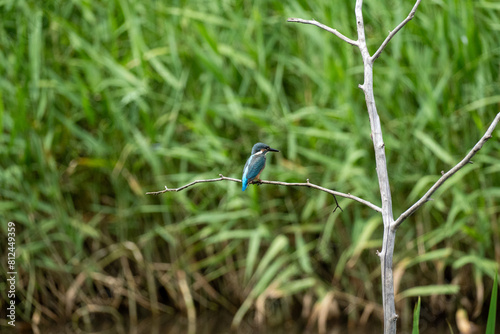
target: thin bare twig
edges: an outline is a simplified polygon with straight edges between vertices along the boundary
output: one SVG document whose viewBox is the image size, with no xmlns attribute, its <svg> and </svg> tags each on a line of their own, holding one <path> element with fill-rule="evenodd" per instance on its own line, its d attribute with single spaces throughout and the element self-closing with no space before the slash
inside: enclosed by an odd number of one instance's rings
<svg viewBox="0 0 500 334">
<path fill-rule="evenodd" d="M 419 5 L 421 1 L 422 0 L 417 0 L 414 6 L 405 20 L 404 20 L 392 31 L 389 34 L 379 48 L 373 55 L 370 59 L 372 63 L 378 58 L 389 42 L 397 33 L 405 25 L 413 18 Z"/>
<path fill-rule="evenodd" d="M 241 180 L 232 178 L 225 177 L 221 174 L 219 174 L 220 178 L 210 179 L 200 180 L 196 180 L 192 182 L 178 188 L 168 188 L 166 185 L 164 190 L 153 192 L 147 192 L 146 195 L 159 195 L 168 192 L 177 192 L 185 189 L 194 185 L 198 183 L 215 182 L 225 180 L 237 182 L 241 182 Z"/>
<path fill-rule="evenodd" d="M 411 215 L 428 201 L 429 201 L 433 193 L 449 178 L 459 170 L 469 163 L 473 157 L 492 136 L 493 131 L 500 120 L 500 113 L 498 113 L 487 130 L 483 136 L 476 144 L 472 149 L 460 162 L 447 172 L 426 192 L 424 196 L 403 213 L 399 217 L 392 225 L 393 230 L 397 229 L 402 222 Z"/>
<path fill-rule="evenodd" d="M 369 207 L 378 212 L 382 212 L 381 208 L 370 202 L 353 195 L 331 190 L 309 182 L 309 178 L 305 183 L 292 183 L 276 181 L 261 180 L 252 183 L 259 184 L 266 184 L 288 186 L 302 186 L 317 189 L 333 195 L 334 196 L 338 196 L 354 200 Z M 210 179 L 202 180 L 196 180 L 178 188 L 167 188 L 166 185 L 164 190 L 153 192 L 147 192 L 146 195 L 157 195 L 162 194 L 168 192 L 177 192 L 185 189 L 199 183 L 224 181 L 240 182 L 241 184 L 241 179 L 226 177 L 219 173 L 219 178 Z M 335 199 L 336 203 L 339 208 L 337 200 Z"/>
<path fill-rule="evenodd" d="M 299 18 L 289 18 L 288 17 L 287 22 L 291 22 L 314 25 L 323 29 L 331 33 L 332 33 L 341 39 L 350 44 L 356 46 L 358 46 L 358 42 L 351 39 L 345 36 L 341 33 L 339 32 L 335 29 L 329 27 L 313 19 L 314 20 L 306 20 Z"/>
</svg>

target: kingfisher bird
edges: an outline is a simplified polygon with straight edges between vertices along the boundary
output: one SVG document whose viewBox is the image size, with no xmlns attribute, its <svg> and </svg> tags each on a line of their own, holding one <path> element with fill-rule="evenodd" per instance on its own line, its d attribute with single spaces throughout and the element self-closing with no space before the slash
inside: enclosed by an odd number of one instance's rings
<svg viewBox="0 0 500 334">
<path fill-rule="evenodd" d="M 260 182 L 259 177 L 261 173 L 265 166 L 266 160 L 266 154 L 269 152 L 279 152 L 279 150 L 271 148 L 267 145 L 263 143 L 258 143 L 253 146 L 251 154 L 246 163 L 243 171 L 242 182 L 242 191 L 245 191 L 249 183 L 256 179 Z"/>
</svg>

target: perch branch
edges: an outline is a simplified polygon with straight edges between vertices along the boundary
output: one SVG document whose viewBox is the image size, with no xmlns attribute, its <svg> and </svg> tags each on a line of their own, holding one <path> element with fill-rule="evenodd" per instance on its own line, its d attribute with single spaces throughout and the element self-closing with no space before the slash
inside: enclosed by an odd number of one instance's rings
<svg viewBox="0 0 500 334">
<path fill-rule="evenodd" d="M 379 48 L 373 55 L 370 59 L 372 63 L 378 58 L 389 42 L 398 32 L 405 25 L 413 18 L 419 5 L 421 1 L 422 0 L 417 0 L 414 6 L 405 20 L 404 20 L 392 31 L 389 34 Z"/>
<path fill-rule="evenodd" d="M 489 127 L 483 136 L 476 144 L 472 149 L 460 162 L 447 172 L 441 176 L 437 182 L 426 192 L 424 196 L 403 213 L 399 217 L 393 224 L 392 227 L 393 230 L 397 229 L 402 222 L 411 215 L 428 201 L 430 200 L 433 193 L 449 178 L 468 163 L 470 162 L 473 157 L 492 136 L 493 131 L 500 120 L 500 113 L 498 113 Z"/>
<path fill-rule="evenodd" d="M 292 22 L 296 23 L 309 24 L 314 25 L 323 29 L 335 35 L 346 42 L 352 45 L 357 46 L 358 46 L 358 42 L 351 39 L 345 36 L 341 33 L 339 32 L 335 29 L 329 27 L 313 19 L 314 20 L 306 20 L 298 18 L 289 18 L 288 17 L 287 22 Z"/>
<path fill-rule="evenodd" d="M 198 183 L 215 182 L 225 180 L 237 182 L 241 182 L 241 180 L 232 178 L 225 177 L 221 174 L 219 174 L 220 178 L 201 180 L 196 180 L 192 182 L 178 188 L 168 188 L 166 185 L 164 190 L 152 192 L 147 192 L 146 195 L 159 195 L 168 192 L 177 192 L 185 189 L 194 185 Z"/>
<path fill-rule="evenodd" d="M 370 202 L 353 195 L 331 190 L 309 182 L 309 178 L 305 183 L 292 183 L 276 181 L 271 181 L 261 180 L 254 183 L 257 184 L 266 184 L 288 186 L 300 186 L 318 189 L 334 196 L 338 196 L 346 198 L 351 199 L 365 205 L 378 212 L 382 212 L 381 208 Z M 147 192 L 146 195 L 157 195 L 162 194 L 168 192 L 177 192 L 185 189 L 199 183 L 224 181 L 240 182 L 241 184 L 241 179 L 226 177 L 219 173 L 219 178 L 210 179 L 202 180 L 196 180 L 178 188 L 167 188 L 166 185 L 164 190 L 153 192 Z"/>
</svg>

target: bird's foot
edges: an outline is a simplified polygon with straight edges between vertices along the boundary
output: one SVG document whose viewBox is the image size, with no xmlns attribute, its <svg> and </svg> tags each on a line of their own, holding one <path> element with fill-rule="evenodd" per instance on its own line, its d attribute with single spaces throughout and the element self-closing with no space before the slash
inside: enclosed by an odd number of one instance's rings
<svg viewBox="0 0 500 334">
<path fill-rule="evenodd" d="M 262 180 L 258 179 L 256 179 L 252 181 L 252 184 L 261 185 L 262 184 Z"/>
</svg>

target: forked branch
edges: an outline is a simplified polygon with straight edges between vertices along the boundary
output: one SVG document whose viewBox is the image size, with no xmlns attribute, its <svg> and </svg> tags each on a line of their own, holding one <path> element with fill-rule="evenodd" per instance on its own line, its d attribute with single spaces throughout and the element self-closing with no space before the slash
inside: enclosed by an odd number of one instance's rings
<svg viewBox="0 0 500 334">
<path fill-rule="evenodd" d="M 412 9 L 408 15 L 394 30 L 390 31 L 388 35 L 375 53 L 369 59 L 372 64 L 376 59 L 377 59 L 393 37 L 414 17 L 421 0 L 417 0 L 415 4 Z M 314 25 L 331 33 L 332 33 L 344 41 L 354 46 L 360 46 L 359 40 L 356 41 L 349 38 L 344 35 L 337 30 L 319 22 L 315 20 L 307 20 L 299 18 L 290 18 L 286 21 L 291 22 Z"/>
<path fill-rule="evenodd" d="M 393 224 L 392 227 L 393 230 L 397 229 L 402 222 L 411 215 L 428 201 L 429 201 L 433 193 L 449 178 L 459 170 L 469 163 L 473 157 L 492 136 L 493 131 L 500 120 L 500 113 L 498 113 L 487 130 L 483 136 L 476 144 L 468 154 L 456 165 L 442 176 L 419 200 L 403 213 L 399 217 Z"/>
<path fill-rule="evenodd" d="M 300 186 L 312 188 L 320 190 L 330 194 L 334 196 L 338 196 L 350 199 L 358 202 L 365 205 L 378 212 L 382 212 L 381 208 L 372 203 L 368 201 L 353 195 L 340 192 L 325 188 L 315 184 L 309 182 L 308 178 L 305 183 L 290 183 L 286 182 L 274 181 L 261 180 L 253 183 L 258 184 L 266 184 L 286 186 Z M 210 182 L 229 181 L 242 183 L 240 179 L 226 177 L 219 173 L 219 178 L 200 180 L 196 180 L 178 188 L 167 188 L 166 185 L 164 190 L 153 192 L 147 192 L 146 195 L 157 195 L 162 194 L 168 192 L 177 192 L 185 189 L 194 185 L 198 183 Z M 337 202 L 337 207 L 339 207 Z"/>
</svg>

